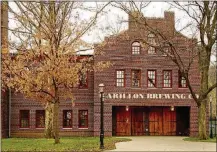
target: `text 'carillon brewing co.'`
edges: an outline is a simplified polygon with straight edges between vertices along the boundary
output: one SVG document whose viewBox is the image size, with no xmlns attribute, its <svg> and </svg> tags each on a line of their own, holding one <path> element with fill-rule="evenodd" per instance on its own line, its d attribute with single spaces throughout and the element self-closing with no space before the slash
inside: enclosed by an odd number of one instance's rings
<svg viewBox="0 0 217 152">
<path fill-rule="evenodd" d="M 192 99 L 192 95 L 190 94 L 157 94 L 149 93 L 145 94 L 139 93 L 105 93 L 105 99 Z M 197 95 L 196 95 L 197 97 L 199 96 Z"/>
</svg>

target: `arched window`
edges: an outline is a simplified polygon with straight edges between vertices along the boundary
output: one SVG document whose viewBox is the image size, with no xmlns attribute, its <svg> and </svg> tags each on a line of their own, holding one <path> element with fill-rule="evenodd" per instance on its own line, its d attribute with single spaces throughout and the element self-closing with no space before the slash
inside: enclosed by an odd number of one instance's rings
<svg viewBox="0 0 217 152">
<path fill-rule="evenodd" d="M 140 50 L 141 46 L 139 42 L 133 42 L 132 45 L 132 54 L 140 54 Z"/>
<path fill-rule="evenodd" d="M 148 54 L 156 54 L 156 51 L 154 47 L 152 46 L 156 45 L 155 36 L 153 33 L 150 33 L 148 36 L 148 41 L 149 45 L 150 45 L 148 50 Z"/>
</svg>

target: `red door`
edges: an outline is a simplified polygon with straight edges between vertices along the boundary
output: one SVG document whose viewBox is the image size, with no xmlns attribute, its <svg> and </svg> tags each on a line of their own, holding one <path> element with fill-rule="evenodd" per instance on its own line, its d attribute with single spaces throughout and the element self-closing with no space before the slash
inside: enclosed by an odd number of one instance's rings
<svg viewBox="0 0 217 152">
<path fill-rule="evenodd" d="M 138 107 L 138 108 L 136 107 L 134 108 L 133 108 L 131 113 L 132 115 L 132 135 L 144 135 L 144 120 L 143 115 L 144 111 L 143 113 L 143 108 L 141 107 L 142 108 Z"/>
<path fill-rule="evenodd" d="M 163 121 L 162 116 L 162 108 L 152 107 L 154 108 L 150 108 L 149 117 L 149 131 L 150 135 L 163 135 L 163 126 L 162 119 Z"/>
<path fill-rule="evenodd" d="M 127 111 L 125 106 L 121 107 L 115 107 L 115 113 L 114 113 L 116 120 L 114 118 L 115 125 L 114 129 L 115 135 L 119 136 L 142 135 L 176 135 L 176 111 L 170 111 L 170 107 L 150 107 L 148 111 L 145 107 L 130 107 L 128 111 Z"/>
<path fill-rule="evenodd" d="M 124 107 L 116 107 L 116 133 L 117 136 L 130 136 L 131 134 L 131 122 L 130 111 L 131 113 L 130 108 L 127 112 L 125 107 Z"/>
<path fill-rule="evenodd" d="M 150 135 L 176 135 L 176 112 L 174 111 L 170 111 L 170 108 L 168 107 L 152 107 L 154 108 L 150 108 L 149 119 L 149 123 Z"/>
<path fill-rule="evenodd" d="M 163 117 L 164 133 L 162 134 L 167 135 L 176 135 L 176 113 L 175 111 L 171 111 L 170 108 L 164 108 L 163 111 Z"/>
</svg>

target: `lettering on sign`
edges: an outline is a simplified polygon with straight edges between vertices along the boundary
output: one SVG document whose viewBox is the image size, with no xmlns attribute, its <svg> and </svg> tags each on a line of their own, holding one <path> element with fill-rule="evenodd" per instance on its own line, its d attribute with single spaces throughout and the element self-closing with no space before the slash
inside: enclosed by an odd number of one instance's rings
<svg viewBox="0 0 217 152">
<path fill-rule="evenodd" d="M 149 93 L 145 94 L 137 93 L 108 93 L 106 94 L 105 92 L 105 98 L 108 99 L 192 99 L 192 95 L 190 94 L 165 94 Z M 197 98 L 199 97 L 196 93 Z"/>
</svg>

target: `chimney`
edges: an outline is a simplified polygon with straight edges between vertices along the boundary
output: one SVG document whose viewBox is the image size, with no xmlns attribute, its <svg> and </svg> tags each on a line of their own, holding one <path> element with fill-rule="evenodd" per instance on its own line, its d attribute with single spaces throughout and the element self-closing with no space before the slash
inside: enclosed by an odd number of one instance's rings
<svg viewBox="0 0 217 152">
<path fill-rule="evenodd" d="M 131 11 L 130 13 L 129 11 L 128 18 L 128 29 L 131 31 L 133 31 L 137 28 L 139 28 L 139 24 L 136 22 L 139 20 L 143 17 L 143 14 L 141 12 L 137 11 Z"/>
<path fill-rule="evenodd" d="M 0 2 L 1 4 L 1 40 L 2 52 L 0 53 L 8 53 L 8 2 L 6 1 L 2 1 Z"/>
<path fill-rule="evenodd" d="M 171 31 L 172 29 L 173 34 L 175 31 L 175 16 L 174 12 L 166 11 L 164 11 L 164 17 L 167 22 L 167 26 Z"/>
</svg>

